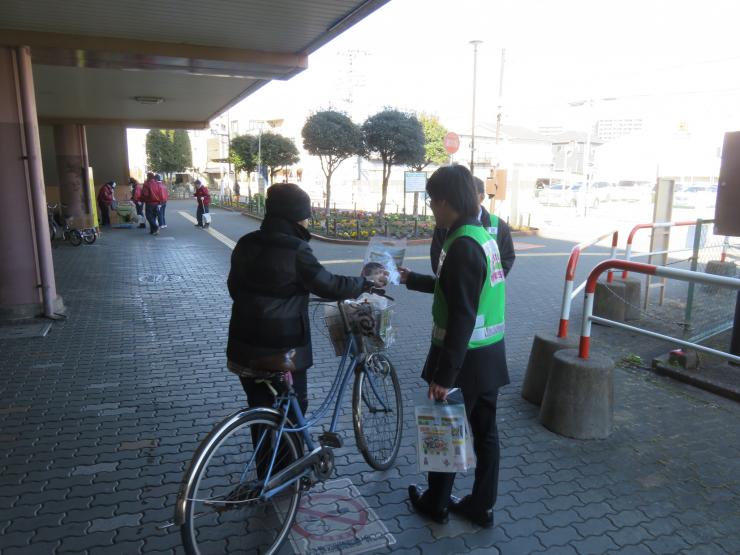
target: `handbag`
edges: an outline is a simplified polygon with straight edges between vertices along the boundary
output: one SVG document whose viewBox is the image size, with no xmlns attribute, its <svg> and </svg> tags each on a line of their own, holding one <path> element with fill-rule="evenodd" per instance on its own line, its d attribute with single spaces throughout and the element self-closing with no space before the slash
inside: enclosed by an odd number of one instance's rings
<svg viewBox="0 0 740 555">
<path fill-rule="evenodd" d="M 417 446 L 418 466 L 420 472 L 441 472 L 445 473 L 465 472 L 476 467 L 476 462 L 473 447 L 473 440 L 465 410 L 464 404 L 451 401 L 430 401 L 426 398 L 415 405 L 415 415 L 417 431 Z"/>
<path fill-rule="evenodd" d="M 202 215 L 202 220 L 204 225 L 206 224 L 210 224 L 211 222 L 211 214 L 207 212 L 204 212 Z"/>
</svg>

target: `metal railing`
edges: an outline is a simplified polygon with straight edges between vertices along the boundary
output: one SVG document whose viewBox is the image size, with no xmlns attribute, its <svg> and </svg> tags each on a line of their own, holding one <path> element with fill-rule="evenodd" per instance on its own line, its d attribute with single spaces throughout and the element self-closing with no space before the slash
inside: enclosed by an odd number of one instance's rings
<svg viewBox="0 0 740 555">
<path fill-rule="evenodd" d="M 581 252 L 587 248 L 594 245 L 612 235 L 612 241 L 610 257 L 615 259 L 617 250 L 618 236 L 618 231 L 614 230 L 589 241 L 578 244 L 573 247 L 567 264 L 560 319 L 558 329 L 557 337 L 562 338 L 567 337 L 568 331 L 569 318 L 572 301 L 586 285 L 586 280 L 574 288 L 575 273 Z M 609 271 L 607 278 L 607 282 L 613 282 L 613 272 Z"/>
<path fill-rule="evenodd" d="M 579 358 L 588 359 L 590 355 L 591 326 L 593 322 L 672 342 L 672 343 L 724 358 L 740 364 L 740 357 L 692 342 L 593 315 L 593 306 L 597 280 L 603 272 L 615 269 L 664 278 L 669 278 L 694 283 L 727 287 L 740 290 L 740 279 L 687 270 L 623 260 L 612 259 L 599 263 L 591 272 L 586 282 L 584 307 L 581 334 L 579 346 Z"/>
</svg>

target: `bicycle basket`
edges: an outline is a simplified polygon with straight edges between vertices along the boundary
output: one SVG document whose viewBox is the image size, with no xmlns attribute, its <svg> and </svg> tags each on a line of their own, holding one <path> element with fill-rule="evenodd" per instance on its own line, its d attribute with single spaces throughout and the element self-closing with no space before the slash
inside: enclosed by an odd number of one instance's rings
<svg viewBox="0 0 740 555">
<path fill-rule="evenodd" d="M 386 299 L 380 298 L 380 302 L 369 298 L 371 295 L 363 295 L 364 299 L 357 301 L 344 301 L 343 306 L 351 331 L 357 343 L 359 350 L 363 352 L 378 352 L 386 349 L 393 343 L 394 331 L 391 325 L 392 305 L 388 304 Z M 347 344 L 347 336 L 341 314 L 337 305 L 332 304 L 325 307 L 324 318 L 336 356 L 340 356 L 344 354 Z"/>
</svg>

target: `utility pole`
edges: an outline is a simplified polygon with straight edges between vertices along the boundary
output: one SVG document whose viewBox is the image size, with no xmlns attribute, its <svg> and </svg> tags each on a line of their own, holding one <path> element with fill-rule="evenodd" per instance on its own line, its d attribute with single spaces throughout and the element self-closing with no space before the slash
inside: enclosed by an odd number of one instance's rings
<svg viewBox="0 0 740 555">
<path fill-rule="evenodd" d="M 478 45 L 483 42 L 480 40 L 473 40 L 469 42 L 472 44 L 474 49 L 473 70 L 473 80 L 472 103 L 472 112 L 471 135 L 471 149 L 470 170 L 472 175 L 474 169 L 475 147 L 475 130 L 476 108 L 477 69 L 477 61 Z"/>
<path fill-rule="evenodd" d="M 505 56 L 505 48 L 502 48 L 501 52 L 500 73 L 498 99 L 499 101 L 498 106 L 496 127 L 495 144 L 498 146 L 500 138 L 500 134 L 502 115 L 502 107 L 503 85 L 504 74 Z M 500 156 L 497 147 L 497 154 L 496 167 L 500 166 Z"/>
</svg>

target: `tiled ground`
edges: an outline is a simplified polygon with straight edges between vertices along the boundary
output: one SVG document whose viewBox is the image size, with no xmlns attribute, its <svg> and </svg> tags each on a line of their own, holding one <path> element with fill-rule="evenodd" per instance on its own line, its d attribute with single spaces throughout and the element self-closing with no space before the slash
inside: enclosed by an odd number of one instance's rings
<svg viewBox="0 0 740 555">
<path fill-rule="evenodd" d="M 230 250 L 176 213 L 192 209 L 187 202 L 173 202 L 168 210 L 169 226 L 157 239 L 139 230 L 114 230 L 102 236 L 94 246 L 60 247 L 54 251 L 58 286 L 68 308 L 68 320 L 55 325 L 46 338 L 1 340 L 0 370 L 0 551 L 4 554 L 181 552 L 179 534 L 156 529 L 170 519 L 182 472 L 200 438 L 221 418 L 244 404 L 238 381 L 223 366 L 230 303 L 225 286 Z M 566 256 L 571 244 L 531 237 L 522 239 L 545 247 L 523 251 L 508 281 L 507 349 L 513 383 L 501 391 L 499 422 L 502 446 L 501 483 L 494 530 L 479 531 L 453 518 L 447 526 L 430 525 L 409 510 L 405 486 L 422 478 L 417 471 L 410 417 L 396 467 L 382 474 L 369 470 L 355 450 L 348 413 L 342 418 L 346 446 L 337 453 L 338 478 L 350 478 L 398 541 L 388 551 L 403 553 L 580 553 L 740 553 L 740 405 L 638 369 L 615 370 L 615 430 L 607 441 L 576 441 L 552 434 L 537 422 L 537 409 L 518 395 L 534 332 L 555 331 Z M 399 371 L 409 416 L 421 383 L 417 376 L 427 349 L 431 297 L 394 289 L 399 340 L 390 352 Z M 313 406 L 332 377 L 334 360 L 318 318 L 314 325 L 317 364 L 311 373 Z M 661 347 L 598 329 L 593 342 L 605 349 L 621 342 L 622 350 L 647 355 Z M 232 240 L 256 226 L 247 217 L 216 211 L 213 226 Z M 362 248 L 314 244 L 319 259 L 361 258 Z M 329 264 L 333 272 L 357 273 L 359 263 Z M 411 259 L 412 269 L 428 270 L 428 261 Z M 471 478 L 459 478 L 458 492 L 466 492 Z M 408 256 L 423 256 L 426 247 L 412 247 Z"/>
</svg>

